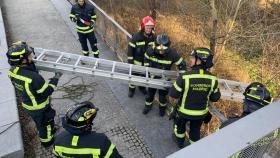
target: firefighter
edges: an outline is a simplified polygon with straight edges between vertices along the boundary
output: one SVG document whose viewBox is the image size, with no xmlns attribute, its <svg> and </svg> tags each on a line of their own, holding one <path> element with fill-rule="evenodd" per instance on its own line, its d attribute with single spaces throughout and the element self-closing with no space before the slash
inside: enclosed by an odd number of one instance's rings
<svg viewBox="0 0 280 158">
<path fill-rule="evenodd" d="M 155 43 L 155 39 L 156 37 L 154 32 L 155 28 L 155 23 L 151 16 L 147 16 L 143 18 L 141 22 L 141 30 L 133 35 L 131 40 L 128 45 L 128 55 L 127 53 L 128 59 L 128 63 L 137 65 L 144 66 L 144 55 L 148 47 L 153 47 Z M 129 90 L 128 97 L 133 97 L 136 88 L 135 85 L 129 84 Z M 139 90 L 145 95 L 147 93 L 145 87 L 138 86 Z M 140 74 L 133 74 L 136 75 L 142 75 Z"/>
<path fill-rule="evenodd" d="M 219 128 L 222 128 L 236 121 L 241 118 L 246 116 L 259 109 L 271 103 L 272 103 L 273 99 L 270 94 L 270 93 L 264 85 L 258 82 L 254 82 L 249 85 L 248 85 L 243 94 L 245 98 L 244 97 L 243 107 L 243 111 L 240 117 L 236 115 L 236 116 L 229 118 L 226 122 L 222 123 L 221 127 Z"/>
<path fill-rule="evenodd" d="M 258 110 L 272 103 L 273 99 L 270 94 L 270 93 L 264 85 L 258 82 L 254 82 L 249 85 L 248 85 L 243 94 L 245 96 L 243 104 L 243 112 L 241 116 L 237 116 L 229 118 L 226 122 L 222 123 L 221 127 L 219 128 L 222 128 Z M 251 145 L 247 147 L 243 150 L 238 152 L 231 156 L 231 158 L 242 158 L 253 157 L 257 157 L 260 155 L 260 151 L 264 151 L 263 148 L 266 148 L 266 146 L 275 140 L 279 133 L 279 132 L 278 128 L 270 134 L 259 140 Z"/>
<path fill-rule="evenodd" d="M 95 107 L 94 104 L 88 101 L 84 101 L 86 102 L 79 103 L 75 106 L 69 109 L 66 114 L 62 119 L 62 123 L 63 127 L 66 131 L 61 132 L 56 138 L 54 145 L 53 153 L 58 157 L 75 157 L 84 158 L 88 157 L 123 158 L 118 152 L 114 144 L 112 144 L 105 134 L 97 133 L 92 130 L 92 123 L 97 114 L 98 108 Z"/>
<path fill-rule="evenodd" d="M 210 50 L 206 48 L 196 48 L 191 52 L 190 61 L 191 71 L 185 73 L 181 75 L 177 78 L 169 92 L 170 100 L 175 100 L 179 98 L 177 105 L 172 109 L 177 110 L 177 116 L 174 127 L 174 136 L 178 147 L 182 148 L 184 145 L 186 126 L 185 128 L 186 124 L 189 120 L 190 124 L 189 139 L 189 143 L 191 144 L 200 139 L 200 129 L 203 121 L 208 118 L 210 114 L 208 110 L 208 102 L 210 101 L 214 102 L 218 101 L 221 95 L 218 87 L 218 83 L 217 78 L 208 71 L 213 65 L 212 58 L 213 60 L 213 56 Z M 208 119 L 207 123 L 210 121 Z"/>
<path fill-rule="evenodd" d="M 186 64 L 182 57 L 181 58 L 176 50 L 176 49 L 170 47 L 171 42 L 170 41 L 168 36 L 164 34 L 162 34 L 157 36 L 156 40 L 156 44 L 155 48 L 149 48 L 145 54 L 144 63 L 144 65 L 150 67 L 165 70 L 171 70 L 172 65 L 174 64 L 177 66 L 181 73 L 185 72 L 186 66 Z M 166 97 L 168 93 L 168 90 L 162 90 L 158 89 L 159 97 L 159 114 L 162 118 L 163 117 L 165 113 L 167 103 L 167 99 Z M 143 110 L 143 114 L 146 114 L 151 110 L 154 99 L 157 89 L 152 88 L 148 88 L 148 93 L 145 100 L 145 106 Z M 162 77 L 160 76 L 155 76 L 151 75 L 151 78 L 158 79 L 162 79 Z"/>
<path fill-rule="evenodd" d="M 89 48 L 88 50 L 87 40 L 88 40 L 91 46 L 92 52 L 94 56 L 94 57 L 98 58 L 99 56 L 99 51 L 97 47 L 97 40 L 94 31 L 96 20 L 96 15 L 93 7 L 85 2 L 85 0 L 78 0 L 78 4 L 77 4 L 72 7 L 70 15 L 69 15 L 72 22 L 76 23 L 77 34 L 78 34 L 82 49 L 82 54 L 83 52 L 84 56 L 89 56 Z"/>
<path fill-rule="evenodd" d="M 7 52 L 8 62 L 11 66 L 10 70 L 8 75 L 12 83 L 17 90 L 21 93 L 22 105 L 24 109 L 31 117 L 35 123 L 38 131 L 41 144 L 45 147 L 49 146 L 53 143 L 54 139 L 54 118 L 56 113 L 54 109 L 50 105 L 50 97 L 58 83 L 61 73 L 56 73 L 54 77 L 50 79 L 49 83 L 45 82 L 43 78 L 38 72 L 32 59 L 32 54 L 34 54 L 33 48 L 29 46 L 24 42 L 19 41 L 19 42 L 14 43 L 9 48 Z"/>
</svg>

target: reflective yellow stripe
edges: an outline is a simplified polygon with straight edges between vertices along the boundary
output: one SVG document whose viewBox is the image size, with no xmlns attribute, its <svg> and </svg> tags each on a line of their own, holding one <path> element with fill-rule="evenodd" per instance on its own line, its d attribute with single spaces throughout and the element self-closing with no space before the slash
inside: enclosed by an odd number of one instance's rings
<svg viewBox="0 0 280 158">
<path fill-rule="evenodd" d="M 87 30 L 91 28 L 89 26 L 81 27 L 77 25 L 76 28 L 80 30 Z"/>
<path fill-rule="evenodd" d="M 135 60 L 132 62 L 136 65 L 140 65 L 141 67 L 142 64 L 143 63 L 136 60 Z"/>
<path fill-rule="evenodd" d="M 257 87 L 251 87 L 248 89 L 252 90 L 257 91 Z"/>
<path fill-rule="evenodd" d="M 196 50 L 196 52 L 203 54 L 207 54 L 208 56 L 209 52 L 208 51 L 200 50 Z"/>
<path fill-rule="evenodd" d="M 95 55 L 99 55 L 99 50 L 95 51 L 93 51 L 94 56 Z"/>
<path fill-rule="evenodd" d="M 145 41 L 141 41 L 143 42 L 136 42 L 136 45 L 139 46 L 145 45 Z"/>
<path fill-rule="evenodd" d="M 43 84 L 45 85 L 41 86 L 43 87 L 38 90 L 37 89 L 37 93 L 42 93 L 48 88 L 48 84 L 46 83 Z"/>
<path fill-rule="evenodd" d="M 198 74 L 191 74 L 189 75 L 184 75 L 183 78 L 185 81 L 185 89 L 184 91 L 182 100 L 181 105 L 179 108 L 179 111 L 185 114 L 195 116 L 200 116 L 206 114 L 208 111 L 208 105 L 206 105 L 206 109 L 202 110 L 192 110 L 186 109 L 184 108 L 189 88 L 189 79 L 194 78 L 199 78 L 210 79 L 212 80 L 211 85 L 211 90 L 209 92 L 207 97 L 209 98 L 209 96 L 213 90 L 214 85 L 217 78 L 214 76 L 203 74 L 204 75 Z"/>
<path fill-rule="evenodd" d="M 133 60 L 133 57 L 129 56 L 128 55 L 128 60 Z"/>
<path fill-rule="evenodd" d="M 115 145 L 113 144 L 111 144 L 104 158 L 109 158 L 113 152 L 113 151 L 115 147 Z"/>
<path fill-rule="evenodd" d="M 144 56 L 148 59 L 158 63 L 165 64 L 170 64 L 173 62 L 171 61 L 166 60 L 162 60 L 149 56 L 146 52 Z"/>
<path fill-rule="evenodd" d="M 176 80 L 173 85 L 175 89 L 179 92 L 182 92 L 182 88 L 181 87 L 177 85 Z"/>
<path fill-rule="evenodd" d="M 144 63 L 144 66 L 149 66 L 149 63 Z"/>
<path fill-rule="evenodd" d="M 82 51 L 82 53 L 86 55 L 90 53 L 87 51 Z"/>
<path fill-rule="evenodd" d="M 77 32 L 82 33 L 89 33 L 93 31 L 95 29 L 93 28 L 87 31 L 77 30 Z"/>
<path fill-rule="evenodd" d="M 28 110 L 37 110 L 45 108 L 47 104 L 48 106 L 49 102 L 49 97 L 46 99 L 47 100 L 40 104 L 37 104 L 37 106 L 28 105 L 22 102 L 22 106 Z"/>
<path fill-rule="evenodd" d="M 51 86 L 54 90 L 56 87 L 56 86 L 52 84 L 49 84 L 49 86 Z"/>
<path fill-rule="evenodd" d="M 256 96 L 251 94 L 247 94 L 247 96 L 249 96 L 253 98 L 261 100 L 259 99 L 262 99 L 258 96 Z"/>
<path fill-rule="evenodd" d="M 181 64 L 181 63 L 183 60 L 182 56 L 175 64 L 177 65 Z"/>
<path fill-rule="evenodd" d="M 204 74 L 204 70 L 203 69 L 199 69 L 199 71 L 200 75 Z"/>
<path fill-rule="evenodd" d="M 12 56 L 16 56 L 24 54 L 26 51 L 24 48 L 22 51 L 16 52 L 12 52 L 11 54 Z"/>
<path fill-rule="evenodd" d="M 101 151 L 99 150 L 101 149 L 89 148 L 78 148 L 80 149 L 69 148 L 61 146 L 56 146 L 55 145 L 54 150 L 59 153 L 72 154 L 85 154 L 83 155 L 87 154 L 95 156 L 99 156 Z"/>
<path fill-rule="evenodd" d="M 184 70 L 180 70 L 179 73 L 182 73 L 180 74 L 187 72 Z"/>
<path fill-rule="evenodd" d="M 134 43 L 130 42 L 129 43 L 130 46 L 135 48 L 136 46 Z"/>
<path fill-rule="evenodd" d="M 180 135 L 177 131 L 177 125 L 175 125 L 174 128 L 174 133 L 177 138 L 184 138 L 185 137 L 185 133 L 181 134 Z"/>
<path fill-rule="evenodd" d="M 52 133 L 51 132 L 52 128 L 51 130 L 51 125 L 48 125 L 47 128 L 47 138 L 46 139 L 42 138 L 40 138 L 40 141 L 46 143 L 51 141 L 53 137 Z"/>
<path fill-rule="evenodd" d="M 98 16 L 95 15 L 91 16 L 91 18 L 98 18 L 96 17 Z"/>
<path fill-rule="evenodd" d="M 73 146 L 77 146 L 78 141 L 79 137 L 80 136 L 73 136 L 71 145 Z"/>
<path fill-rule="evenodd" d="M 189 141 L 190 145 L 191 144 L 195 143 L 195 141 L 192 141 L 190 138 Z"/>
<path fill-rule="evenodd" d="M 149 102 L 145 101 L 145 105 L 149 105 L 147 106 L 152 105 L 153 102 Z"/>
<path fill-rule="evenodd" d="M 161 107 L 164 107 L 168 104 L 164 103 L 159 102 L 159 103 Z"/>
<path fill-rule="evenodd" d="M 69 17 L 75 18 L 77 17 L 73 14 L 69 14 Z"/>
<path fill-rule="evenodd" d="M 129 88 L 135 88 L 135 86 L 130 84 L 129 83 Z"/>
</svg>

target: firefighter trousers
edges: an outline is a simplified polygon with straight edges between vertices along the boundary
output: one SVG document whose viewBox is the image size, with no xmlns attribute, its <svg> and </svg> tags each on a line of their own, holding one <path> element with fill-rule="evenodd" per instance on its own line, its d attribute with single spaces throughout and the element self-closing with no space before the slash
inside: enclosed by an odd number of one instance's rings
<svg viewBox="0 0 280 158">
<path fill-rule="evenodd" d="M 154 100 L 155 95 L 158 90 L 159 96 L 159 100 L 160 106 L 159 106 L 160 108 L 163 107 L 165 108 L 166 107 L 167 99 L 166 97 L 168 93 L 168 90 L 164 90 L 151 88 L 148 88 L 148 91 L 145 102 L 145 106 L 151 106 Z"/>
<path fill-rule="evenodd" d="M 179 142 L 184 142 L 185 138 L 186 127 L 186 123 L 189 121 L 190 122 L 189 139 L 189 143 L 191 144 L 200 139 L 200 130 L 203 120 L 193 120 L 187 119 L 181 116 L 179 116 L 176 120 L 174 127 L 174 133 L 176 137 Z"/>
<path fill-rule="evenodd" d="M 82 52 L 85 56 L 89 56 L 89 50 L 87 42 L 87 40 L 89 41 L 94 57 L 99 57 L 99 51 L 97 47 L 97 41 L 94 31 L 93 31 L 89 33 L 79 33 L 78 31 L 79 40 L 82 48 Z"/>
<path fill-rule="evenodd" d="M 45 147 L 47 147 L 53 144 L 54 140 L 54 118 L 56 114 L 56 110 L 52 109 L 50 105 L 47 105 L 46 109 L 34 111 L 28 111 L 28 113 L 36 124 L 36 127 L 39 133 L 39 136 L 41 144 Z"/>
</svg>

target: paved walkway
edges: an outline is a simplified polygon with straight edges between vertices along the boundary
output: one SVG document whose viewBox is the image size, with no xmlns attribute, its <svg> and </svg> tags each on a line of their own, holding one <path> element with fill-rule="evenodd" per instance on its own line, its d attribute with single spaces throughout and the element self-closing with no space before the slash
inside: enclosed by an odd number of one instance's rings
<svg viewBox="0 0 280 158">
<path fill-rule="evenodd" d="M 158 117 L 158 107 L 154 106 L 153 110 L 146 116 L 142 115 L 142 109 L 144 105 L 144 96 L 137 91 L 133 99 L 127 98 L 127 85 L 114 81 L 88 77 L 78 77 L 64 74 L 59 83 L 59 88 L 53 95 L 52 103 L 58 114 L 56 122 L 60 124 L 59 119 L 72 104 L 76 101 L 92 100 L 100 109 L 97 117 L 94 122 L 94 129 L 100 132 L 104 132 L 116 145 L 122 156 L 130 158 L 135 157 L 164 157 L 178 150 L 171 139 L 171 122 L 164 118 Z M 9 38 L 9 42 L 19 40 L 27 41 L 31 46 L 63 51 L 71 53 L 80 53 L 80 44 L 72 33 L 60 14 L 61 10 L 56 10 L 55 5 L 65 2 L 61 0 L 3 0 L 3 5 L 7 21 L 8 32 Z M 42 148 L 39 143 L 37 137 L 31 140 L 34 145 L 36 157 L 52 157 L 50 151 Z M 116 60 L 104 43 L 99 43 L 98 46 L 101 52 L 101 58 Z M 79 84 L 80 88 L 73 92 L 66 88 Z M 45 79 L 52 77 L 53 73 L 42 72 Z M 70 98 L 69 93 L 75 93 L 74 98 Z M 30 122 L 30 128 L 34 128 L 33 122 Z"/>
</svg>

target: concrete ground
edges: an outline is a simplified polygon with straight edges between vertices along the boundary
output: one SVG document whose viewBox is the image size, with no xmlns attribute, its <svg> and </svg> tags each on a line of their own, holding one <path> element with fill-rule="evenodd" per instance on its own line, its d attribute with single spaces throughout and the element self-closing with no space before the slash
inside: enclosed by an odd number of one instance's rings
<svg viewBox="0 0 280 158">
<path fill-rule="evenodd" d="M 168 121 L 167 117 L 162 118 L 158 116 L 158 107 L 156 104 L 153 109 L 146 117 L 141 113 L 144 106 L 144 96 L 137 91 L 133 98 L 128 98 L 127 95 L 128 86 L 125 84 L 110 80 L 106 80 L 92 77 L 79 77 L 72 75 L 64 74 L 60 80 L 58 90 L 52 96 L 52 103 L 57 112 L 56 122 L 60 124 L 59 117 L 63 116 L 67 109 L 77 101 L 91 100 L 100 110 L 94 122 L 94 131 L 103 132 L 116 144 L 117 148 L 124 157 L 160 157 L 164 157 L 178 150 L 178 149 L 171 139 L 172 129 L 171 121 Z M 25 41 L 34 47 L 40 47 L 48 49 L 58 50 L 73 53 L 80 54 L 80 45 L 61 15 L 61 8 L 57 10 L 54 5 L 62 5 L 66 0 L 2 0 L 2 7 L 6 17 L 6 27 L 9 38 L 9 42 L 19 40 Z M 30 140 L 34 146 L 36 157 L 53 157 L 49 149 L 45 149 L 41 147 L 36 135 Z M 101 58 L 116 60 L 117 59 L 103 42 L 99 40 L 98 46 L 101 52 Z M 54 75 L 53 73 L 41 72 L 46 80 Z M 35 130 L 33 122 L 29 122 L 30 130 Z"/>
</svg>

